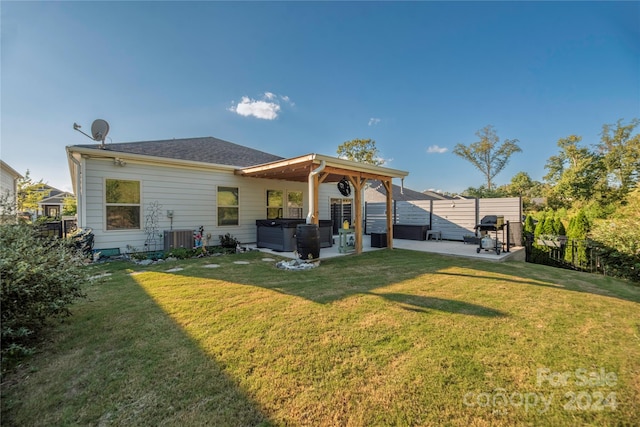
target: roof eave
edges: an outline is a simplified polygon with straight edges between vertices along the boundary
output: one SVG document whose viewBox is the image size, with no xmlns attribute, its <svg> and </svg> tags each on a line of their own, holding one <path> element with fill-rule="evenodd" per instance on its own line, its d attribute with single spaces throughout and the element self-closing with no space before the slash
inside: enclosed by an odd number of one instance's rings
<svg viewBox="0 0 640 427">
<path fill-rule="evenodd" d="M 250 174 L 277 168 L 299 164 L 311 161 L 315 164 L 321 164 L 323 160 L 327 166 L 352 170 L 356 172 L 384 177 L 399 178 L 404 178 L 410 174 L 406 171 L 352 161 L 335 157 L 312 153 L 301 156 L 244 168 L 238 168 L 237 174 Z"/>
<path fill-rule="evenodd" d="M 76 153 L 93 158 L 118 158 L 123 160 L 136 161 L 148 163 L 182 166 L 195 167 L 211 169 L 222 169 L 232 171 L 242 167 L 235 165 L 229 165 L 178 159 L 165 157 L 153 156 L 131 153 L 98 149 L 94 149 L 85 147 L 73 146 L 67 146 L 66 148 L 69 153 Z"/>
</svg>

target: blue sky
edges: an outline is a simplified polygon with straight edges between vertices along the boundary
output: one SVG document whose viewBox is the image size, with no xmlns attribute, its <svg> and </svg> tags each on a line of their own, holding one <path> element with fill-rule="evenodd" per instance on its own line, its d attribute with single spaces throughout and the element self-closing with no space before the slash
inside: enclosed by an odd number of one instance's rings
<svg viewBox="0 0 640 427">
<path fill-rule="evenodd" d="M 586 145 L 598 143 L 603 124 L 640 117 L 640 2 L 209 2 L 1 2 L 1 158 L 13 168 L 62 189 L 71 190 L 65 146 L 92 142 L 71 127 L 77 121 L 88 132 L 93 119 L 102 118 L 111 124 L 107 143 L 212 136 L 289 158 L 313 152 L 333 156 L 341 142 L 357 138 L 373 138 L 388 167 L 409 171 L 405 186 L 418 191 L 433 189 L 455 192 L 484 183 L 483 175 L 451 152 L 455 144 L 476 142 L 476 131 L 492 124 L 501 140 L 518 138 L 521 149 L 495 181 L 498 185 L 508 183 L 513 175 L 524 170 L 535 180 L 542 180 L 546 159 L 558 153 L 557 139 L 577 133 Z"/>
</svg>

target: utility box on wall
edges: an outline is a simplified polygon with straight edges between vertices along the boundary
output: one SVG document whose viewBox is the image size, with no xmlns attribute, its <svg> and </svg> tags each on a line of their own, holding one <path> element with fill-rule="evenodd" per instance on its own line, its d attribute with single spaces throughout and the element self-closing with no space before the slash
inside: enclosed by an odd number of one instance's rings
<svg viewBox="0 0 640 427">
<path fill-rule="evenodd" d="M 173 249 L 182 248 L 192 249 L 194 247 L 194 243 L 193 230 L 164 230 L 164 251 L 168 252 Z"/>
</svg>

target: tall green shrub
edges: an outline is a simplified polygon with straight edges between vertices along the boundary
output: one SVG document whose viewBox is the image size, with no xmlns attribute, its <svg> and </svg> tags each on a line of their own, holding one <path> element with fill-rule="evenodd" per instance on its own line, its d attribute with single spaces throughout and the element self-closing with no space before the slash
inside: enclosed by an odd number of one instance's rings
<svg viewBox="0 0 640 427">
<path fill-rule="evenodd" d="M 524 227 L 523 230 L 525 233 L 529 233 L 533 234 L 535 230 L 535 227 L 533 218 L 531 214 L 528 214 L 525 219 Z"/>
<path fill-rule="evenodd" d="M 544 222 L 546 216 L 544 212 L 542 212 L 540 217 L 538 218 L 538 222 L 534 230 L 534 235 L 536 239 L 542 234 L 544 234 L 543 230 Z"/>
<path fill-rule="evenodd" d="M 567 236 L 572 243 L 572 251 L 567 250 L 565 256 L 566 260 L 578 266 L 584 267 L 588 264 L 587 243 L 586 239 L 590 228 L 590 224 L 585 212 L 581 209 L 572 221 Z"/>
<path fill-rule="evenodd" d="M 554 221 L 553 213 L 548 213 L 545 217 L 542 228 L 542 234 L 545 235 L 554 235 L 556 234 L 554 228 Z"/>
<path fill-rule="evenodd" d="M 34 339 L 46 324 L 49 319 L 69 315 L 69 305 L 75 300 L 84 296 L 80 286 L 89 280 L 88 272 L 84 265 L 84 258 L 64 240 L 44 238 L 40 236 L 36 228 L 28 224 L 0 224 L 0 271 L 1 283 L 0 302 L 2 371 L 18 358 L 33 352 Z"/>
</svg>

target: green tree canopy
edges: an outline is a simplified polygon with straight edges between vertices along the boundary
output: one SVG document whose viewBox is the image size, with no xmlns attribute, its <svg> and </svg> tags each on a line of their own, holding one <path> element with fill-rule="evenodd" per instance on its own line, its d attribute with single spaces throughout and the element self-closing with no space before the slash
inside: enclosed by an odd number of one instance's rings
<svg viewBox="0 0 640 427">
<path fill-rule="evenodd" d="M 375 165 L 383 165 L 384 161 L 380 156 L 374 140 L 370 139 L 354 139 L 343 143 L 338 147 L 337 151 L 338 157 L 353 161 Z"/>
<path fill-rule="evenodd" d="M 62 215 L 69 216 L 71 216 L 76 215 L 77 211 L 77 205 L 76 198 L 71 196 L 66 196 L 63 200 L 63 202 Z"/>
<path fill-rule="evenodd" d="M 483 173 L 486 179 L 486 188 L 490 190 L 493 189 L 493 178 L 502 171 L 507 164 L 510 158 L 514 153 L 522 151 L 517 144 L 518 139 L 505 139 L 503 143 L 499 145 L 499 139 L 493 126 L 489 125 L 475 133 L 481 140 L 466 146 L 459 143 L 454 148 L 453 153 L 472 163 L 475 167 Z"/>
<path fill-rule="evenodd" d="M 50 191 L 45 183 L 41 180 L 36 182 L 31 178 L 29 169 L 27 170 L 23 177 L 17 181 L 17 210 L 20 212 L 27 211 L 32 212 L 36 212 L 38 208 L 38 203 L 50 195 Z"/>
<path fill-rule="evenodd" d="M 623 125 L 621 119 L 614 125 L 605 124 L 602 131 L 600 144 L 598 146 L 599 151 L 602 155 L 610 183 L 621 190 L 625 194 L 637 184 L 640 177 L 640 133 L 633 135 L 633 131 L 640 123 L 640 119 L 633 119 L 629 124 Z"/>
<path fill-rule="evenodd" d="M 560 149 L 560 154 L 549 158 L 545 167 L 548 171 L 544 178 L 549 184 L 549 195 L 558 206 L 568 207 L 577 202 L 585 202 L 595 197 L 606 193 L 604 178 L 604 165 L 602 161 L 602 157 L 595 153 L 591 152 L 588 148 L 579 146 L 582 139 L 580 136 L 572 135 L 568 137 L 559 139 L 557 144 Z"/>
</svg>

